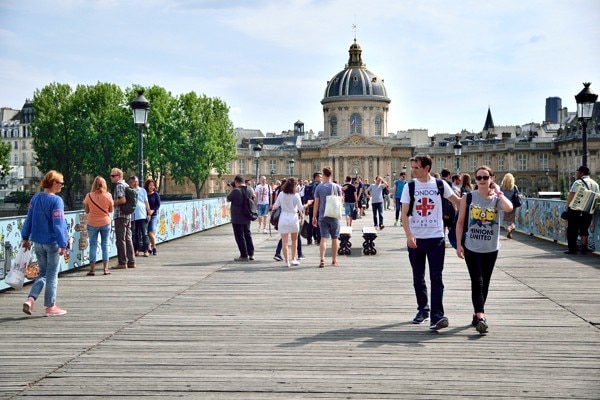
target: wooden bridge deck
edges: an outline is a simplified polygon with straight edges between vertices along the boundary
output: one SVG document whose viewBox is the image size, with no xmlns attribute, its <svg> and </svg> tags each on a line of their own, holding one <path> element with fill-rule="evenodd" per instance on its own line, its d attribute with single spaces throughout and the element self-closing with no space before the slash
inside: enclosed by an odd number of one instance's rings
<svg viewBox="0 0 600 400">
<path fill-rule="evenodd" d="M 87 269 L 66 274 L 59 279 L 58 303 L 69 312 L 65 317 L 45 318 L 40 300 L 32 317 L 20 312 L 28 289 L 0 294 L 0 398 L 81 399 L 161 398 L 212 399 L 399 399 L 463 398 L 594 399 L 600 398 L 600 256 L 594 255 L 567 257 L 563 246 L 516 233 L 513 240 L 503 240 L 486 309 L 491 332 L 482 338 L 471 326 L 470 282 L 464 263 L 448 248 L 445 269 L 445 309 L 451 325 L 438 333 L 430 332 L 427 326 L 410 324 L 416 309 L 403 229 L 389 225 L 377 235 L 377 256 L 362 256 L 360 229 L 371 224 L 371 216 L 355 221 L 352 255 L 340 257 L 342 266 L 318 269 L 318 246 L 303 247 L 307 259 L 289 270 L 272 258 L 278 237 L 254 233 L 257 261 L 246 263 L 232 262 L 237 253 L 230 225 L 160 245 L 158 256 L 138 259 L 138 269 L 113 271 L 112 275 L 85 276 Z"/>
</svg>

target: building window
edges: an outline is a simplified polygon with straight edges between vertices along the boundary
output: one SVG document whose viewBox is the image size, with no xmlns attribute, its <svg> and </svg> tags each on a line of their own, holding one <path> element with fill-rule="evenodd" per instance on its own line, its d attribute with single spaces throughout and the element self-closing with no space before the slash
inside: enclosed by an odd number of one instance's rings
<svg viewBox="0 0 600 400">
<path fill-rule="evenodd" d="M 517 170 L 522 171 L 526 171 L 527 169 L 527 154 L 523 153 L 521 153 L 517 155 Z"/>
<path fill-rule="evenodd" d="M 350 120 L 350 129 L 352 134 L 362 134 L 362 119 L 360 115 L 355 113 L 351 115 Z"/>
<path fill-rule="evenodd" d="M 498 161 L 497 170 L 500 171 L 504 171 L 504 156 L 505 155 L 502 154 L 498 155 Z"/>
<path fill-rule="evenodd" d="M 492 159 L 492 158 L 491 154 L 485 154 L 484 159 L 484 165 L 491 167 Z"/>
<path fill-rule="evenodd" d="M 380 115 L 376 115 L 375 120 L 375 136 L 381 136 L 382 134 L 382 118 Z"/>
<path fill-rule="evenodd" d="M 14 143 L 14 148 L 15 150 L 18 149 L 18 143 L 16 140 Z"/>
<path fill-rule="evenodd" d="M 436 163 L 435 168 L 433 168 L 437 171 L 441 171 L 443 168 L 447 167 L 445 165 L 445 157 L 436 157 L 435 161 Z"/>
<path fill-rule="evenodd" d="M 246 160 L 244 159 L 240 159 L 239 162 L 239 169 L 238 173 L 241 175 L 245 175 L 246 173 Z"/>
<path fill-rule="evenodd" d="M 332 116 L 330 119 L 330 134 L 332 137 L 338 135 L 337 126 L 337 118 L 336 116 Z"/>
<path fill-rule="evenodd" d="M 320 162 L 318 161 L 314 161 L 313 166 L 313 170 L 311 174 L 311 180 L 312 178 L 312 174 L 314 174 L 316 172 L 321 172 Z"/>
<path fill-rule="evenodd" d="M 469 159 L 470 171 L 475 171 L 477 167 L 477 156 L 475 155 L 471 155 L 473 156 L 469 156 Z"/>
<path fill-rule="evenodd" d="M 269 165 L 269 174 L 277 174 L 277 160 L 272 160 L 272 159 L 268 161 Z"/>
<path fill-rule="evenodd" d="M 544 171 L 549 169 L 549 158 L 547 153 L 541 153 L 543 154 L 539 154 L 539 165 L 541 170 Z"/>
</svg>

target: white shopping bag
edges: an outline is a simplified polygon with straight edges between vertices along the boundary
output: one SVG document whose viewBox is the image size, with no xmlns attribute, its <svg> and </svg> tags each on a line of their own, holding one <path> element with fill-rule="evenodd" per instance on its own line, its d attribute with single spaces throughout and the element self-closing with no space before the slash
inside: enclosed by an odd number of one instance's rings
<svg viewBox="0 0 600 400">
<path fill-rule="evenodd" d="M 14 288 L 15 289 L 22 289 L 25 277 L 25 270 L 30 260 L 31 254 L 30 250 L 21 247 L 15 258 L 12 263 L 12 266 L 10 270 L 5 279 L 5 283 Z"/>
</svg>

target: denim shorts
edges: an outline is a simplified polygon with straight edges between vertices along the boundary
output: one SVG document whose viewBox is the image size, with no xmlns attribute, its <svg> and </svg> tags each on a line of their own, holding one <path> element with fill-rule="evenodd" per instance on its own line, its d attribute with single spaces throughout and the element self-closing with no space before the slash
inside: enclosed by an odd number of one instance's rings
<svg viewBox="0 0 600 400">
<path fill-rule="evenodd" d="M 158 219 L 158 215 L 155 213 L 154 215 L 153 213 L 149 222 L 148 221 L 147 232 L 156 232 L 156 230 Z"/>
<path fill-rule="evenodd" d="M 258 204 L 258 216 L 261 217 L 268 215 L 269 209 L 269 204 Z"/>
<path fill-rule="evenodd" d="M 320 230 L 321 238 L 327 238 L 338 239 L 339 237 L 340 226 L 339 222 L 340 220 L 336 218 L 324 217 L 318 221 L 318 225 Z"/>
<path fill-rule="evenodd" d="M 355 208 L 355 203 L 353 202 L 345 202 L 344 204 L 345 214 L 346 216 L 351 217 Z"/>
</svg>

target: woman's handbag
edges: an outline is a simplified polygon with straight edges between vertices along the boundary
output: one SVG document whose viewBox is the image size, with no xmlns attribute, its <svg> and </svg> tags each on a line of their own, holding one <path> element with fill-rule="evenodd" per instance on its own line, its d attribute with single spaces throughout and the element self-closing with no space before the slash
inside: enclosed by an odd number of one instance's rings
<svg viewBox="0 0 600 400">
<path fill-rule="evenodd" d="M 332 191 L 331 195 L 326 195 L 326 208 L 325 206 L 324 216 L 337 219 L 341 219 L 341 197 L 335 193 L 335 184 L 332 184 Z"/>
<path fill-rule="evenodd" d="M 274 226 L 275 230 L 279 229 L 278 228 L 278 224 L 281 212 L 281 207 L 278 208 L 272 211 L 270 219 L 270 224 Z"/>
<path fill-rule="evenodd" d="M 308 222 L 305 220 L 304 219 L 300 232 L 301 237 L 306 239 L 308 234 L 308 228 L 309 222 Z"/>
<path fill-rule="evenodd" d="M 5 279 L 5 283 L 14 288 L 15 289 L 22 289 L 25 277 L 25 271 L 30 259 L 31 254 L 30 250 L 26 250 L 24 247 L 20 247 L 19 251 L 13 261 L 12 266 L 10 270 Z"/>
<path fill-rule="evenodd" d="M 512 196 L 510 200 L 511 200 L 514 209 L 515 208 L 521 207 L 521 202 L 518 190 L 515 188 Z"/>
</svg>

